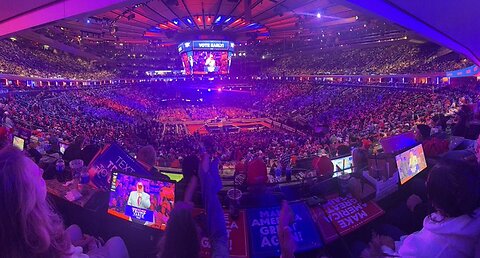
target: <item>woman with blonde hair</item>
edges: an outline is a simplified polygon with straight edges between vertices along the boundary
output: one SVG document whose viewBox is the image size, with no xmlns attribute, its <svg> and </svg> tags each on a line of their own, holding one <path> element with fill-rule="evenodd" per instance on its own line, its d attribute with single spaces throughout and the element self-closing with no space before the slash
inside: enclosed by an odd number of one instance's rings
<svg viewBox="0 0 480 258">
<path fill-rule="evenodd" d="M 14 258 L 19 257 L 63 257 L 69 254 L 71 244 L 63 226 L 61 218 L 55 213 L 46 201 L 46 185 L 42 178 L 42 171 L 34 162 L 27 158 L 19 151 L 11 147 L 6 147 L 0 151 L 0 211 L 0 243 L 2 256 Z"/>
<path fill-rule="evenodd" d="M 42 177 L 43 172 L 35 163 L 16 148 L 10 146 L 0 150 L 0 256 L 12 258 L 42 258 L 105 257 L 128 257 L 128 253 L 122 240 L 117 237 L 111 239 L 102 247 L 93 241 L 92 237 L 84 237 L 77 225 L 73 227 L 66 231 L 59 215 L 55 212 L 46 200 L 47 194 L 46 184 Z M 89 246 L 92 251 L 89 255 L 84 254 L 81 246 L 73 246 L 72 241 L 86 244 L 82 246 Z"/>
</svg>

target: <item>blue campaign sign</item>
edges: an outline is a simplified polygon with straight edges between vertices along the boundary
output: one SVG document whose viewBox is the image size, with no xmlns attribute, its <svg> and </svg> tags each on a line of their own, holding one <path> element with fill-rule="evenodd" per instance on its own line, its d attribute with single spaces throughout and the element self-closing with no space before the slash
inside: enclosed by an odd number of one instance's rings
<svg viewBox="0 0 480 258">
<path fill-rule="evenodd" d="M 101 151 L 92 161 L 89 165 L 88 170 L 91 179 L 93 184 L 97 187 L 105 191 L 108 191 L 110 187 L 110 180 L 113 170 L 119 170 L 131 174 L 141 176 L 148 176 L 149 172 L 144 168 L 133 158 L 127 153 L 117 144 L 111 144 Z"/>
<path fill-rule="evenodd" d="M 153 223 L 153 218 L 154 214 L 153 211 L 135 207 L 128 205 L 126 205 L 125 211 L 125 215 L 126 215 L 132 218 Z"/>
<path fill-rule="evenodd" d="M 280 207 L 271 207 L 265 208 L 251 209 L 247 210 L 247 221 L 249 230 L 250 248 L 252 257 L 261 257 L 280 256 L 280 249 L 278 237 L 278 227 L 280 211 Z M 312 219 L 308 209 L 304 203 L 293 203 L 289 205 L 295 215 L 295 220 L 292 226 L 290 227 L 297 245 L 297 251 L 305 251 L 322 247 L 323 243 L 320 238 L 316 225 Z"/>
</svg>

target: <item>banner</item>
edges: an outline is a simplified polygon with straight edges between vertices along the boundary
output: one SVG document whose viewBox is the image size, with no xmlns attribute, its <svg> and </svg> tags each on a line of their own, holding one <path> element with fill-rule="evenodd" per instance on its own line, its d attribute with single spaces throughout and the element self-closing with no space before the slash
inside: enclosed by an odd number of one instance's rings
<svg viewBox="0 0 480 258">
<path fill-rule="evenodd" d="M 234 47 L 234 43 L 233 42 L 225 41 L 219 41 L 213 40 L 211 41 L 193 41 L 193 49 L 196 50 L 226 50 L 233 51 Z"/>
<path fill-rule="evenodd" d="M 224 210 L 224 216 L 228 235 L 229 245 L 229 249 L 230 257 L 241 258 L 249 258 L 249 252 L 246 228 L 245 213 L 243 210 L 239 211 L 239 215 L 236 220 L 232 220 L 229 214 L 228 210 Z M 204 232 L 202 232 L 201 243 L 201 253 L 200 257 L 205 258 L 211 258 L 211 246 L 208 237 Z M 194 216 L 205 212 L 201 209 L 194 209 Z"/>
<path fill-rule="evenodd" d="M 345 197 L 329 197 L 327 203 L 323 205 L 323 209 L 318 206 L 310 208 L 312 217 L 316 223 L 326 243 L 330 243 L 337 239 L 338 235 L 332 225 L 332 223 L 340 234 L 340 235 L 344 236 L 379 217 L 385 213 L 375 202 L 371 201 L 363 203 L 354 198 L 350 194 Z M 325 210 L 326 214 L 322 211 Z"/>
<path fill-rule="evenodd" d="M 180 43 L 177 48 L 179 53 L 189 52 L 190 51 L 195 50 L 216 51 L 225 51 L 234 52 L 234 48 L 235 46 L 234 42 L 227 41 L 211 40 L 199 40 L 195 41 L 188 41 Z"/>
<path fill-rule="evenodd" d="M 446 72 L 446 76 L 449 77 L 456 78 L 454 77 L 459 77 L 476 76 L 480 75 L 480 70 L 479 66 L 475 65 L 473 65 L 466 68 L 461 69 L 457 70 L 451 71 Z"/>
<path fill-rule="evenodd" d="M 247 210 L 247 219 L 249 230 L 249 235 L 252 257 L 259 257 L 280 256 L 280 249 L 277 230 L 279 222 L 280 207 L 271 207 L 269 208 L 265 208 L 251 209 Z M 322 247 L 323 244 L 308 209 L 304 203 L 292 203 L 290 206 L 295 216 L 294 222 L 291 228 L 295 240 L 297 245 L 297 251 L 305 251 Z"/>
<path fill-rule="evenodd" d="M 132 205 L 126 205 L 125 210 L 125 215 L 139 220 L 146 221 L 152 223 L 154 222 L 154 212 L 151 210 L 144 209 L 131 206 Z"/>
<path fill-rule="evenodd" d="M 127 153 L 118 145 L 114 143 L 107 146 L 96 155 L 88 167 L 88 172 L 92 183 L 97 187 L 105 191 L 109 191 L 110 187 L 110 181 L 113 170 L 119 170 L 131 174 L 141 176 L 150 176 L 149 172 L 144 168 L 133 158 Z"/>
</svg>

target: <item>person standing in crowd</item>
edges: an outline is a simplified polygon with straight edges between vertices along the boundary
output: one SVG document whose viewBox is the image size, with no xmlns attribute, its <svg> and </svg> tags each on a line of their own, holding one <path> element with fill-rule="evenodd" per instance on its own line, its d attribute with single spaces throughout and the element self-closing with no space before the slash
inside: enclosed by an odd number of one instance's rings
<svg viewBox="0 0 480 258">
<path fill-rule="evenodd" d="M 363 139 L 359 147 L 353 149 L 352 151 L 353 167 L 354 165 L 353 170 L 355 174 L 361 174 L 363 171 L 368 169 L 368 159 L 369 153 L 368 151 L 371 145 L 371 141 L 367 140 L 368 139 Z"/>
<path fill-rule="evenodd" d="M 270 168 L 269 174 L 270 176 L 275 177 L 276 173 L 277 165 L 276 161 L 274 161 Z"/>
<path fill-rule="evenodd" d="M 193 193 L 198 183 L 198 177 L 199 161 L 198 157 L 195 152 L 194 148 L 188 148 L 186 151 L 186 155 L 182 163 L 182 171 L 183 177 L 181 181 L 177 183 L 176 188 L 177 193 L 176 198 L 181 201 L 190 200 L 193 198 Z"/>
<path fill-rule="evenodd" d="M 261 185 L 266 184 L 268 180 L 267 167 L 266 165 L 260 157 L 255 158 L 247 164 L 247 184 L 251 186 L 256 185 Z"/>
<path fill-rule="evenodd" d="M 201 144 L 198 174 L 202 198 L 206 214 L 206 226 L 212 252 L 211 258 L 229 258 L 228 240 L 228 236 L 224 214 L 220 201 L 217 195 L 222 186 L 218 168 L 219 164 L 219 159 L 215 155 L 216 150 L 212 143 L 207 140 L 205 144 Z M 165 237 L 160 242 L 160 252 L 158 257 L 163 258 L 183 258 L 198 257 L 200 249 L 199 244 L 198 232 L 192 223 L 191 210 L 191 201 L 192 194 L 185 193 L 185 203 L 181 202 L 175 206 L 174 210 L 167 224 Z M 193 192 L 196 189 L 189 189 Z"/>
<path fill-rule="evenodd" d="M 465 137 L 467 136 L 469 123 L 471 120 L 473 115 L 470 111 L 467 105 L 462 105 L 460 109 L 457 114 L 457 122 L 454 127 L 452 131 L 452 135 L 456 136 Z"/>
<path fill-rule="evenodd" d="M 238 160 L 235 164 L 235 174 L 246 174 L 247 164 L 246 164 L 247 162 L 245 158 L 244 158 L 240 160 Z"/>
<path fill-rule="evenodd" d="M 214 142 L 206 140 L 205 144 L 206 146 L 201 148 L 200 154 L 199 180 L 201 185 L 202 197 L 207 217 L 207 230 L 211 246 L 212 246 L 212 258 L 225 258 L 229 257 L 228 240 L 228 236 L 223 209 L 217 194 L 222 189 L 222 182 L 219 173 L 219 158 L 215 156 L 216 150 L 217 150 Z"/>
<path fill-rule="evenodd" d="M 422 143 L 425 155 L 428 158 L 437 157 L 445 153 L 449 150 L 449 141 L 440 139 L 431 136 L 431 129 L 428 125 L 422 124 L 417 124 L 415 131 L 415 137 L 417 142 Z"/>
<path fill-rule="evenodd" d="M 149 145 L 141 147 L 137 153 L 136 158 L 136 159 L 150 174 L 163 180 L 170 180 L 168 176 L 164 175 L 158 171 L 159 170 L 155 167 L 156 157 L 156 152 L 153 146 Z"/>
<path fill-rule="evenodd" d="M 85 142 L 85 138 L 82 136 L 77 136 L 74 142 L 67 147 L 64 153 L 63 158 L 66 162 L 69 162 L 76 159 L 82 159 L 82 150 L 84 146 Z"/>
<path fill-rule="evenodd" d="M 333 174 L 334 170 L 334 166 L 332 162 L 329 157 L 325 154 L 321 154 L 320 157 L 315 157 L 312 161 L 312 166 L 313 168 L 316 172 L 317 177 L 324 179 L 330 178 Z"/>
<path fill-rule="evenodd" d="M 288 148 L 286 148 L 284 153 L 283 154 L 279 159 L 279 162 L 282 168 L 282 174 L 281 172 L 282 177 L 286 175 L 287 171 L 290 167 L 291 161 L 291 154 Z"/>
</svg>

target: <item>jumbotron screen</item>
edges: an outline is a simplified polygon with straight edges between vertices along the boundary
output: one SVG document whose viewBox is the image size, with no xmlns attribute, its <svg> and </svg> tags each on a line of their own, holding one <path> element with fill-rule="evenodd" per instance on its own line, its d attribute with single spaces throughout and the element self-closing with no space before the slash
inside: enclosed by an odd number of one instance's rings
<svg viewBox="0 0 480 258">
<path fill-rule="evenodd" d="M 188 41 L 180 44 L 178 48 L 185 71 L 185 74 L 190 75 L 194 74 L 198 75 L 213 74 L 229 74 L 231 63 L 231 58 L 234 52 L 235 43 L 228 41 Z"/>
</svg>

